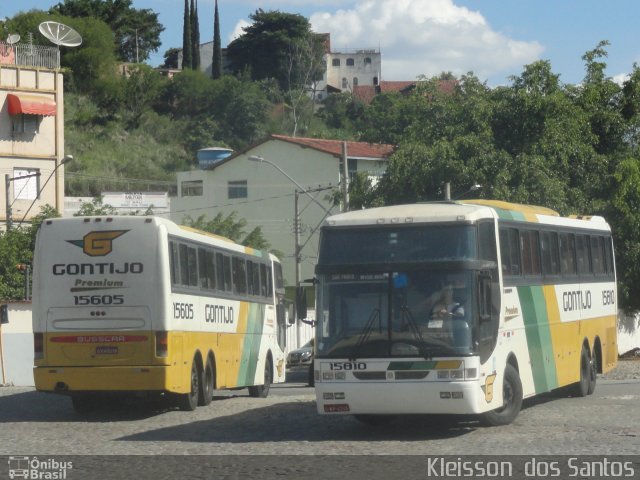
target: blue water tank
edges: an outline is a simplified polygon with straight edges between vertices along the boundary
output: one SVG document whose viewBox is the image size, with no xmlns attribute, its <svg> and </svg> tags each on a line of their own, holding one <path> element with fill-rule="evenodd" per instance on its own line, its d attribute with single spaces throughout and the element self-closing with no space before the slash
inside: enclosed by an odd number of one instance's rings
<svg viewBox="0 0 640 480">
<path fill-rule="evenodd" d="M 210 169 L 217 163 L 231 155 L 234 151 L 232 149 L 220 147 L 207 147 L 209 148 L 204 148 L 197 151 L 197 156 L 199 168 L 203 170 Z"/>
</svg>

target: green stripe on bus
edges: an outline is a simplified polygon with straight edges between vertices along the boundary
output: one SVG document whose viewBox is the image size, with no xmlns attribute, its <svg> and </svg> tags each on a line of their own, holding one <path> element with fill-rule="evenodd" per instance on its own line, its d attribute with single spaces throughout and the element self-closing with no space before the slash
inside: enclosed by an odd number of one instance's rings
<svg viewBox="0 0 640 480">
<path fill-rule="evenodd" d="M 518 287 L 518 292 L 524 319 L 526 336 L 534 383 L 535 393 L 542 393 L 558 387 L 554 355 L 550 329 L 542 287 L 538 286 Z"/>
<path fill-rule="evenodd" d="M 399 362 L 395 362 L 390 362 L 387 370 L 401 371 L 408 370 L 431 370 L 435 368 L 437 361 L 413 361 Z"/>
<path fill-rule="evenodd" d="M 247 327 L 243 343 L 238 385 L 253 385 L 254 383 L 258 361 L 263 327 L 263 320 L 265 313 L 265 305 L 261 304 L 249 304 L 248 311 Z"/>
<path fill-rule="evenodd" d="M 525 217 L 523 213 L 517 211 L 509 210 L 493 207 L 500 219 L 505 220 L 510 220 L 525 221 Z"/>
</svg>

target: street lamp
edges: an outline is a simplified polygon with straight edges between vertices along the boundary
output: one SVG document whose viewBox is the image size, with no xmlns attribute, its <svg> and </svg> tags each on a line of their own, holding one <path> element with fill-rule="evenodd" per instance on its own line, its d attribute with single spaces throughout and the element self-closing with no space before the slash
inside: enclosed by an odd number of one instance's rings
<svg viewBox="0 0 640 480">
<path fill-rule="evenodd" d="M 454 200 L 462 198 L 462 197 L 471 192 L 474 191 L 480 190 L 483 186 L 479 184 L 473 184 L 468 190 L 457 196 Z M 452 200 L 451 195 L 451 186 L 450 182 L 446 182 L 445 185 L 445 191 L 444 196 L 446 201 L 448 201 Z"/>
<path fill-rule="evenodd" d="M 262 157 L 256 155 L 247 157 L 250 161 L 269 164 L 276 169 L 292 182 L 298 188 L 295 190 L 294 213 L 294 241 L 295 277 L 295 281 L 296 297 L 300 288 L 301 274 L 301 264 L 300 227 L 300 218 L 298 202 L 300 193 L 305 194 L 328 215 L 331 212 L 314 197 L 310 193 L 310 192 L 301 185 L 292 177 L 276 164 Z M 301 340 L 300 337 L 300 323 L 297 318 L 297 311 L 295 312 L 296 320 L 296 335 L 297 347 L 300 347 Z"/>
</svg>

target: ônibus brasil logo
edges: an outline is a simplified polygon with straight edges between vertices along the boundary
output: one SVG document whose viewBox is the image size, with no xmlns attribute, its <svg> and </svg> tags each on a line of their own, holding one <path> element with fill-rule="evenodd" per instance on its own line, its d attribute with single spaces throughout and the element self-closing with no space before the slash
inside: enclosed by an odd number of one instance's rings
<svg viewBox="0 0 640 480">
<path fill-rule="evenodd" d="M 128 232 L 130 230 L 113 230 L 109 231 L 94 231 L 85 235 L 82 240 L 67 240 L 67 242 L 79 247 L 82 248 L 84 253 L 90 256 L 105 256 L 112 252 L 113 244 L 113 240 Z"/>
</svg>

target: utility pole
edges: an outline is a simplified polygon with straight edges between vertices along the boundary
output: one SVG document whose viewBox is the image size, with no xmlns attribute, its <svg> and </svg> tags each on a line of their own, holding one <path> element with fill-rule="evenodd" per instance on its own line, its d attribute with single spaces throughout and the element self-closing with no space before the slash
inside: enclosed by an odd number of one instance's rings
<svg viewBox="0 0 640 480">
<path fill-rule="evenodd" d="M 300 287 L 301 271 L 301 257 L 300 253 L 301 249 L 300 244 L 300 232 L 301 228 L 299 210 L 299 192 L 296 188 L 294 199 L 294 236 L 295 242 L 294 246 L 295 264 L 295 287 L 296 295 Z M 300 322 L 297 318 L 297 311 L 295 312 L 296 324 L 296 342 L 298 349 L 301 345 L 301 327 Z"/>
<path fill-rule="evenodd" d="M 12 225 L 12 212 L 9 193 L 10 183 L 11 180 L 9 174 L 5 174 L 5 191 L 6 213 L 5 212 L 6 220 L 6 230 L 7 232 L 11 229 Z"/>
</svg>

